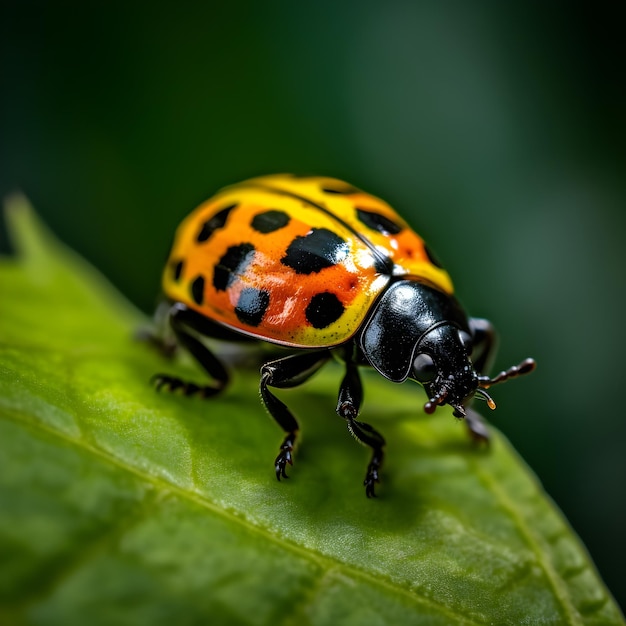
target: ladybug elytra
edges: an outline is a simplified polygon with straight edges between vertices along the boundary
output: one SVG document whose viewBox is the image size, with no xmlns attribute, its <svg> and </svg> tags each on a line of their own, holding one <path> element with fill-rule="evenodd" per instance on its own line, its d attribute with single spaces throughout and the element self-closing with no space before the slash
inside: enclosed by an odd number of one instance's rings
<svg viewBox="0 0 626 626">
<path fill-rule="evenodd" d="M 258 340 L 291 348 L 290 354 L 263 364 L 260 373 L 260 394 L 266 409 L 286 433 L 274 465 L 277 479 L 286 478 L 286 465 L 291 464 L 299 426 L 291 411 L 270 389 L 294 387 L 306 381 L 334 356 L 341 360 L 346 370 L 340 386 L 336 410 L 356 439 L 373 451 L 364 482 L 367 497 L 374 496 L 383 457 L 384 438 L 374 428 L 358 419 L 363 395 L 359 367 L 372 367 L 395 384 L 411 379 L 423 385 L 428 398 L 424 408 L 428 414 L 444 403 L 453 407 L 455 417 L 464 418 L 472 438 L 485 442 L 489 436 L 481 417 L 469 406 L 474 395 L 486 400 L 491 409 L 496 407 L 486 388 L 533 370 L 536 363 L 530 358 L 490 379 L 486 373 L 495 349 L 495 333 L 490 321 L 468 317 L 454 296 L 452 282 L 423 241 L 386 202 L 333 178 L 274 175 L 249 180 L 226 188 L 192 212 L 179 226 L 163 276 L 163 290 L 168 302 L 167 316 L 178 344 L 187 349 L 213 379 L 203 387 L 162 373 L 155 377 L 157 388 L 179 389 L 209 397 L 222 391 L 230 378 L 224 365 L 202 341 L 201 336 L 233 341 Z"/>
</svg>

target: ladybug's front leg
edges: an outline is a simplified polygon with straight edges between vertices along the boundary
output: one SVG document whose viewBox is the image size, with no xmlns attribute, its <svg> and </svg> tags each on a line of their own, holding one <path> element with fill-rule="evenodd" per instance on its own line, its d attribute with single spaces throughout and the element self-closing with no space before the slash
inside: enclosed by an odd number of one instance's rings
<svg viewBox="0 0 626 626">
<path fill-rule="evenodd" d="M 357 420 L 363 397 L 362 386 L 357 366 L 351 362 L 346 362 L 346 373 L 340 387 L 336 412 L 346 420 L 348 429 L 356 440 L 372 449 L 372 456 L 368 466 L 364 483 L 367 497 L 375 497 L 375 484 L 379 482 L 379 470 L 383 462 L 385 439 L 371 425 Z"/>
<path fill-rule="evenodd" d="M 489 431 L 485 422 L 480 414 L 471 408 L 466 408 L 465 422 L 470 436 L 473 442 L 477 444 L 489 444 L 490 434 L 489 436 Z"/>
<path fill-rule="evenodd" d="M 472 334 L 473 345 L 472 360 L 475 370 L 481 375 L 487 374 L 494 362 L 497 346 L 497 335 L 494 326 L 489 320 L 481 318 L 470 318 L 469 323 Z M 489 444 L 489 431 L 481 415 L 470 407 L 466 407 L 465 422 L 471 439 L 478 444 Z"/>
<path fill-rule="evenodd" d="M 275 470 L 277 479 L 288 478 L 285 470 L 287 464 L 293 465 L 293 452 L 299 427 L 298 423 L 288 407 L 271 392 L 267 387 L 284 388 L 295 387 L 305 382 L 327 362 L 330 357 L 330 353 L 326 351 L 305 352 L 292 355 L 264 364 L 261 369 L 260 390 L 262 401 L 270 414 L 287 434 L 280 447 L 280 452 L 275 461 Z"/>
<path fill-rule="evenodd" d="M 472 360 L 475 370 L 482 375 L 487 374 L 491 368 L 495 359 L 497 344 L 497 335 L 494 326 L 489 320 L 481 318 L 470 318 L 469 325 L 472 332 L 472 341 L 473 345 L 472 356 Z"/>
</svg>

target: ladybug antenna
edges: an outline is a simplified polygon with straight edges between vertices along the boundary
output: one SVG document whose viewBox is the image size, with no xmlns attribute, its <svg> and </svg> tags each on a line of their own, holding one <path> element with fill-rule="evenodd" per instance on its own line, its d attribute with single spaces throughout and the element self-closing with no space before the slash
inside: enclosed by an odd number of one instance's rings
<svg viewBox="0 0 626 626">
<path fill-rule="evenodd" d="M 442 404 L 449 393 L 448 389 L 444 387 L 437 395 L 430 399 L 424 406 L 424 411 L 428 414 L 432 414 L 436 410 L 437 406 Z"/>
<path fill-rule="evenodd" d="M 477 391 L 481 393 L 481 395 L 490 397 L 483 391 L 493 385 L 501 383 L 513 378 L 530 373 L 536 368 L 536 362 L 531 358 L 527 358 L 519 364 L 515 365 L 491 378 L 487 376 L 478 376 L 479 388 Z"/>
<path fill-rule="evenodd" d="M 486 400 L 487 404 L 491 410 L 495 410 L 496 408 L 496 404 L 492 398 L 490 396 L 484 389 L 480 388 L 476 389 L 476 394 L 478 394 L 480 399 Z"/>
</svg>

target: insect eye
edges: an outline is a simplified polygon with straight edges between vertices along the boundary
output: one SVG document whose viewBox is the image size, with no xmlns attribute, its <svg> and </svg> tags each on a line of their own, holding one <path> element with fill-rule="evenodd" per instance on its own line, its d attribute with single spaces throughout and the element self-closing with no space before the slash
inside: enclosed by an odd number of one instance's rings
<svg viewBox="0 0 626 626">
<path fill-rule="evenodd" d="M 433 381 L 437 373 L 434 361 L 430 355 L 423 353 L 417 355 L 414 361 L 413 366 L 414 375 L 416 380 L 421 383 L 427 383 Z"/>
<path fill-rule="evenodd" d="M 460 330 L 459 333 L 459 337 L 465 349 L 467 354 L 470 354 L 473 346 L 472 338 L 467 332 Z"/>
</svg>

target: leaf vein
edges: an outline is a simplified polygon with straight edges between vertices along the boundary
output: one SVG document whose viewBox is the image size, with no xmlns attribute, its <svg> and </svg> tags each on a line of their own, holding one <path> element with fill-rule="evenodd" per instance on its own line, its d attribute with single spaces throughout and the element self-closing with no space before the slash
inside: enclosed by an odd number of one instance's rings
<svg viewBox="0 0 626 626">
<path fill-rule="evenodd" d="M 516 505 L 515 501 L 510 498 L 506 492 L 490 474 L 484 470 L 480 463 L 472 458 L 471 462 L 477 475 L 483 483 L 494 495 L 500 504 L 508 513 L 531 551 L 535 556 L 537 562 L 543 570 L 556 598 L 559 602 L 567 619 L 567 623 L 573 625 L 582 625 L 583 621 L 581 616 L 568 593 L 563 579 L 558 573 L 554 565 L 545 558 L 540 546 L 541 542 Z M 506 445 L 503 441 L 502 445 Z"/>
</svg>

